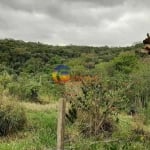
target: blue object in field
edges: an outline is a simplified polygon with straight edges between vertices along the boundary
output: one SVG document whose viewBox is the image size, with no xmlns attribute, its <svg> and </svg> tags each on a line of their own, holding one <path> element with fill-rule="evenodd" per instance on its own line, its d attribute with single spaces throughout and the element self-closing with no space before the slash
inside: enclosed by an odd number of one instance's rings
<svg viewBox="0 0 150 150">
<path fill-rule="evenodd" d="M 53 80 L 57 83 L 64 83 L 70 80 L 70 68 L 68 66 L 64 65 L 59 65 L 55 67 L 53 71 L 52 76 Z"/>
<path fill-rule="evenodd" d="M 53 69 L 55 70 L 53 71 L 58 71 L 58 72 L 62 70 L 63 70 L 69 73 L 70 69 L 68 66 L 64 65 L 59 65 Z"/>
</svg>

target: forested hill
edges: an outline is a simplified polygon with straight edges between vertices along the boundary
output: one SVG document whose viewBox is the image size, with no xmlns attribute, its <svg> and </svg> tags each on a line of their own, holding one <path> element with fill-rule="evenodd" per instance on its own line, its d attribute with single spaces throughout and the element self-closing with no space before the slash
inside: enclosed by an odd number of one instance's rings
<svg viewBox="0 0 150 150">
<path fill-rule="evenodd" d="M 140 150 L 149 150 L 150 140 L 150 56 L 146 53 L 140 53 L 142 48 L 144 48 L 144 44 L 138 44 L 128 47 L 110 47 L 106 46 L 102 47 L 76 46 L 72 45 L 66 46 L 55 46 L 38 43 L 19 41 L 10 39 L 0 40 L 0 150 L 43 149 L 56 149 L 57 133 L 57 118 L 58 110 L 56 109 L 58 105 L 58 100 L 62 97 L 66 99 L 67 105 L 65 116 L 65 149 L 96 150 L 106 149 L 107 150 L 113 149 Z M 69 66 L 69 76 L 61 78 L 61 74 L 64 70 L 59 70 L 53 74 L 54 68 L 60 68 L 59 64 L 63 64 Z M 55 84 L 60 82 L 54 82 L 70 77 L 70 81 L 65 84 Z M 56 77 L 54 81 L 53 75 Z"/>
<path fill-rule="evenodd" d="M 70 45 L 66 46 L 55 46 L 39 43 L 29 42 L 25 42 L 20 40 L 6 39 L 1 39 L 0 42 L 0 71 L 4 70 L 10 72 L 16 72 L 17 74 L 23 71 L 27 71 L 29 73 L 33 73 L 41 71 L 46 71 L 49 67 L 47 66 L 52 66 L 58 64 L 65 63 L 72 59 L 78 58 L 85 59 L 85 57 L 87 57 L 85 61 L 86 64 L 90 62 L 99 63 L 105 61 L 105 62 L 110 60 L 116 56 L 121 52 L 126 51 L 134 51 L 142 47 L 142 44 L 137 44 L 133 46 L 129 47 L 111 47 L 105 46 L 101 47 L 79 46 Z"/>
</svg>

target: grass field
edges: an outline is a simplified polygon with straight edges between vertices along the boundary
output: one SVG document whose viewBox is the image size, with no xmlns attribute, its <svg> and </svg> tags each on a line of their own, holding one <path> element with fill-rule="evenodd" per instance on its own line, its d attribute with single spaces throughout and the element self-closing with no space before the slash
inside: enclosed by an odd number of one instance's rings
<svg viewBox="0 0 150 150">
<path fill-rule="evenodd" d="M 56 124 L 57 120 L 56 119 L 57 113 L 56 108 L 56 104 L 49 104 L 44 106 L 44 105 L 37 104 L 31 103 L 24 103 L 23 101 L 22 105 L 26 108 L 26 111 L 28 122 L 27 128 L 20 132 L 12 135 L 11 136 L 3 137 L 0 138 L 0 149 L 3 150 L 39 150 L 50 149 L 54 149 L 56 145 Z"/>
</svg>

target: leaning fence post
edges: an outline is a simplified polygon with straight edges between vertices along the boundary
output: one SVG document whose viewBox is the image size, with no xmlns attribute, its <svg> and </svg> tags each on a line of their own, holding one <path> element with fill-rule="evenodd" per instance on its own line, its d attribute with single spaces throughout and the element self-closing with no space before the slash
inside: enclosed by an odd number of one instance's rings
<svg viewBox="0 0 150 150">
<path fill-rule="evenodd" d="M 64 98 L 60 98 L 59 101 L 59 105 L 58 110 L 59 108 L 58 113 L 58 117 L 57 132 L 57 150 L 64 150 L 64 139 L 65 125 L 65 114 L 66 100 Z"/>
</svg>

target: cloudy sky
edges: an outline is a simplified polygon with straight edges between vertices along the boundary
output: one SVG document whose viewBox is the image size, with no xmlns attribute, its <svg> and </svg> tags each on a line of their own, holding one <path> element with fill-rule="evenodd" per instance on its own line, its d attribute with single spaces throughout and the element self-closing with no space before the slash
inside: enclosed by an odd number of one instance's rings
<svg viewBox="0 0 150 150">
<path fill-rule="evenodd" d="M 28 41 L 39 41 L 45 43 L 56 45 L 65 45 L 67 44 L 100 46 L 104 45 L 115 46 L 121 46 L 130 45 L 135 42 L 139 42 L 145 38 L 147 32 L 150 32 L 150 0 L 0 0 L 0 38 L 11 38 Z"/>
</svg>

